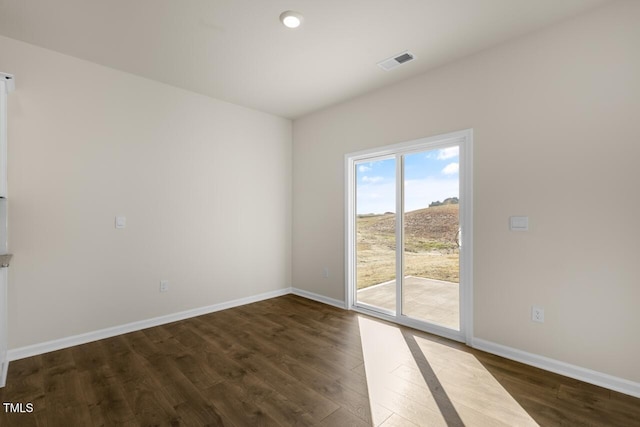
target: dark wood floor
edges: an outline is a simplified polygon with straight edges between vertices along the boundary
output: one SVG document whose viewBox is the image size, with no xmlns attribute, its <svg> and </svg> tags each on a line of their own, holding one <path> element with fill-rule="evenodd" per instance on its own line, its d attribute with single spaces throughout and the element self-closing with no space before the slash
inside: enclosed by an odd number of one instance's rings
<svg viewBox="0 0 640 427">
<path fill-rule="evenodd" d="M 314 425 L 325 426 L 485 426 L 539 425 L 544 426 L 640 426 L 640 400 L 467 348 L 463 345 L 290 295 L 12 362 L 6 387 L 0 390 L 0 402 L 33 403 L 33 413 L 7 413 L 0 409 L 0 426 L 88 426 L 137 425 L 204 426 Z"/>
</svg>

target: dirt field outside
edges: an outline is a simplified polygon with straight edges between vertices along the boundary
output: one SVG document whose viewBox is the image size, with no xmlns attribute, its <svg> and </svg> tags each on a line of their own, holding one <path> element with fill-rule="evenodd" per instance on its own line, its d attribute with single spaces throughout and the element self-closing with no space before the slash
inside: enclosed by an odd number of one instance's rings
<svg viewBox="0 0 640 427">
<path fill-rule="evenodd" d="M 431 207 L 405 213 L 405 243 L 404 251 L 405 275 L 434 279 L 457 283 L 459 282 L 459 251 L 456 240 L 459 227 L 458 204 Z M 395 214 L 388 213 L 383 215 L 360 215 L 357 219 L 357 288 L 361 289 L 395 279 Z"/>
</svg>

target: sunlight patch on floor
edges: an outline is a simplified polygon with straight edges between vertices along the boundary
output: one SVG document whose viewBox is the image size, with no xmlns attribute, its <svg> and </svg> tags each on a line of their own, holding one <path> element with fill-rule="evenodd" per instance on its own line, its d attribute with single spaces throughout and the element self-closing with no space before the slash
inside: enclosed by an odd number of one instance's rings
<svg viewBox="0 0 640 427">
<path fill-rule="evenodd" d="M 528 414 L 473 355 L 437 342 L 422 338 L 411 331 L 381 321 L 359 316 L 362 350 L 374 425 L 386 427 L 397 426 L 534 426 L 538 425 Z"/>
</svg>

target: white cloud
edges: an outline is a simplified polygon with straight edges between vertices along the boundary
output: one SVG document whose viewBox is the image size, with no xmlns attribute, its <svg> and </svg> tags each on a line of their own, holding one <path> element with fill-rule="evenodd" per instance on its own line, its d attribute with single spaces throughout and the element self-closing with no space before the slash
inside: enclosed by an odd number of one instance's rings
<svg viewBox="0 0 640 427">
<path fill-rule="evenodd" d="M 371 177 L 367 176 L 363 176 L 362 181 L 362 182 L 366 183 L 373 184 L 380 182 L 384 180 L 384 178 L 380 176 L 375 176 Z"/>
<path fill-rule="evenodd" d="M 358 167 L 358 171 L 361 172 L 367 172 L 372 170 L 371 166 L 361 165 Z"/>
<path fill-rule="evenodd" d="M 459 163 L 453 163 L 448 164 L 444 169 L 443 167 L 442 173 L 446 175 L 450 175 L 457 174 L 459 171 Z"/>
<path fill-rule="evenodd" d="M 454 146 L 452 147 L 445 148 L 439 150 L 437 158 L 439 160 L 444 160 L 459 156 L 459 146 Z"/>
</svg>

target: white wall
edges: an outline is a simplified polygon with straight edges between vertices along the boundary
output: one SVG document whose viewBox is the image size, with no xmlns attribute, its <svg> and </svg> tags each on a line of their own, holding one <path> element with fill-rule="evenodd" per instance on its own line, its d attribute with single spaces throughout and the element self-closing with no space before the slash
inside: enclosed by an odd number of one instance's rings
<svg viewBox="0 0 640 427">
<path fill-rule="evenodd" d="M 640 2 L 619 2 L 415 78 L 294 121 L 293 286 L 340 300 L 344 299 L 344 153 L 469 128 L 474 128 L 475 336 L 482 339 L 634 381 L 639 381 L 640 267 L 638 245 L 640 241 L 640 171 Z M 530 215 L 531 229 L 528 233 L 509 233 L 509 215 Z M 530 306 L 535 304 L 546 308 L 546 323 L 537 324 L 530 322 Z M 331 277 L 322 278 L 322 266 L 330 267 Z"/>
<path fill-rule="evenodd" d="M 15 74 L 18 88 L 9 98 L 9 247 L 14 256 L 10 269 L 10 349 L 289 287 L 291 280 L 291 121 L 202 96 L 5 38 L 0 37 L 0 70 Z M 127 227 L 121 231 L 114 228 L 114 215 L 126 215 Z M 159 280 L 170 280 L 170 292 L 159 294 Z"/>
</svg>

